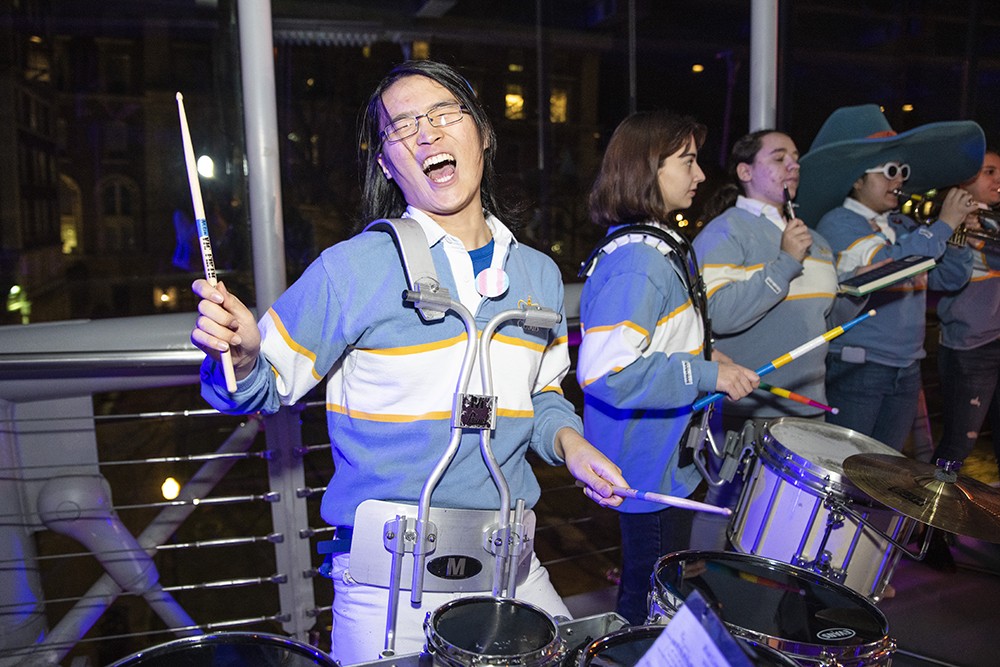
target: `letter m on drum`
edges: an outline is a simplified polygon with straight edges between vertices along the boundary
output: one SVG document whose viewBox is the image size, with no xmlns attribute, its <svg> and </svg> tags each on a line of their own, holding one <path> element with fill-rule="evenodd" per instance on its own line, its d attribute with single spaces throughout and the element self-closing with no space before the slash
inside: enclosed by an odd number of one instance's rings
<svg viewBox="0 0 1000 667">
<path fill-rule="evenodd" d="M 478 575 L 483 569 L 482 563 L 478 560 L 469 556 L 452 554 L 441 556 L 430 561 L 427 566 L 427 570 L 433 575 L 439 578 L 452 580 L 461 579 L 467 579 Z"/>
</svg>

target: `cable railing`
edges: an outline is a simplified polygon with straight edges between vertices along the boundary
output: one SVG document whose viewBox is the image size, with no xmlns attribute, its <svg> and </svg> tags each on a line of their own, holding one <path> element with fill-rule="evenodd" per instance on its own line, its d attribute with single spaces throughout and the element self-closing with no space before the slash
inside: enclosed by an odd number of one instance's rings
<svg viewBox="0 0 1000 667">
<path fill-rule="evenodd" d="M 161 356 L 146 343 L 128 366 L 129 351 L 113 355 L 115 363 L 104 366 L 110 355 L 98 349 L 114 330 L 117 340 L 137 340 L 129 328 L 150 329 L 148 317 L 67 325 L 33 333 L 30 326 L 0 332 L 0 458 L 0 572 L 0 622 L 7 642 L 0 646 L 0 665 L 53 664 L 69 657 L 94 655 L 96 644 L 121 640 L 152 646 L 176 637 L 243 627 L 327 642 L 333 589 L 320 575 L 316 543 L 335 531 L 319 517 L 319 502 L 334 471 L 325 431 L 325 401 L 307 398 L 292 408 L 290 436 L 261 416 L 229 416 L 198 406 L 194 388 L 200 354 L 188 345 Z M 558 581 L 558 569 L 569 563 L 603 572 L 618 543 L 561 549 L 562 532 L 591 532 L 599 508 L 585 500 L 566 472 L 544 472 L 536 540 L 551 542 L 540 556 Z M 185 340 L 190 319 L 162 316 L 154 328 L 162 340 Z M 186 480 L 173 498 L 149 496 L 167 474 Z M 35 366 L 25 360 L 42 358 L 49 347 L 65 350 L 58 360 Z M 126 618 L 125 629 L 110 630 L 100 622 L 103 617 Z M 295 467 L 297 476 L 282 478 L 274 470 Z M 323 432 L 306 442 L 303 428 Z M 286 503 L 302 507 L 297 513 L 281 510 Z M 160 401 L 167 409 L 145 404 Z"/>
</svg>

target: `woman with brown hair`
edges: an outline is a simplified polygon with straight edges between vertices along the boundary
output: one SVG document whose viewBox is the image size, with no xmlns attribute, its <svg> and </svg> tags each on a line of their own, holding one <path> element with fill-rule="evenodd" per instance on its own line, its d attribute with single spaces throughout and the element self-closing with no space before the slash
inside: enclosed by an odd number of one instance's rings
<svg viewBox="0 0 1000 667">
<path fill-rule="evenodd" d="M 581 296 L 581 342 L 577 375 L 585 396 L 584 416 L 585 436 L 622 468 L 623 475 L 637 488 L 682 497 L 690 495 L 701 480 L 694 465 L 681 466 L 682 437 L 690 421 L 691 405 L 702 392 L 723 391 L 735 400 L 751 392 L 759 380 L 752 371 L 711 355 L 698 296 L 700 281 L 690 245 L 666 224 L 672 212 L 689 207 L 704 176 L 696 157 L 706 133 L 705 127 L 692 119 L 661 111 L 632 114 L 619 125 L 610 141 L 590 197 L 591 221 L 608 229 L 608 235 L 582 269 L 588 277 Z M 679 509 L 666 509 L 645 501 L 628 499 L 619 506 L 623 562 L 617 609 L 631 624 L 645 621 L 650 579 L 657 558 L 669 552 L 687 548 L 691 515 Z"/>
</svg>

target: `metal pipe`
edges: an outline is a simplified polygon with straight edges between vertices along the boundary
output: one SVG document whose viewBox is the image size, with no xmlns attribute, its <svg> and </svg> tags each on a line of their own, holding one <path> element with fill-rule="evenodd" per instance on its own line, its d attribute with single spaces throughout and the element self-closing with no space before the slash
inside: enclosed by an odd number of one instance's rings
<svg viewBox="0 0 1000 667">
<path fill-rule="evenodd" d="M 776 82 L 778 45 L 777 40 L 778 5 L 777 0 L 752 0 L 751 9 L 750 90 L 749 126 L 750 131 L 774 127 L 776 115 Z"/>
<path fill-rule="evenodd" d="M 242 85 L 247 155 L 253 264 L 258 312 L 264 313 L 286 288 L 284 243 L 277 116 L 272 29 L 271 0 L 238 0 L 238 12 Z"/>
</svg>

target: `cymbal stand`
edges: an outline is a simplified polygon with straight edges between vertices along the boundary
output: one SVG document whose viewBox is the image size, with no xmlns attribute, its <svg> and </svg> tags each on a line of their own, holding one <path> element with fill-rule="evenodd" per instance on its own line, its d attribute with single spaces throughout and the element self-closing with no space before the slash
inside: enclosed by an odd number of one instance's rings
<svg viewBox="0 0 1000 667">
<path fill-rule="evenodd" d="M 853 509 L 851 502 L 828 496 L 824 503 L 831 512 L 840 512 L 850 516 L 870 529 L 902 552 L 902 554 L 913 560 L 922 561 L 926 555 L 934 527 L 926 523 L 927 529 L 920 551 L 916 554 L 912 553 L 907 546 L 903 544 L 869 521 L 867 517 Z M 900 517 L 904 515 L 897 512 Z"/>
</svg>

